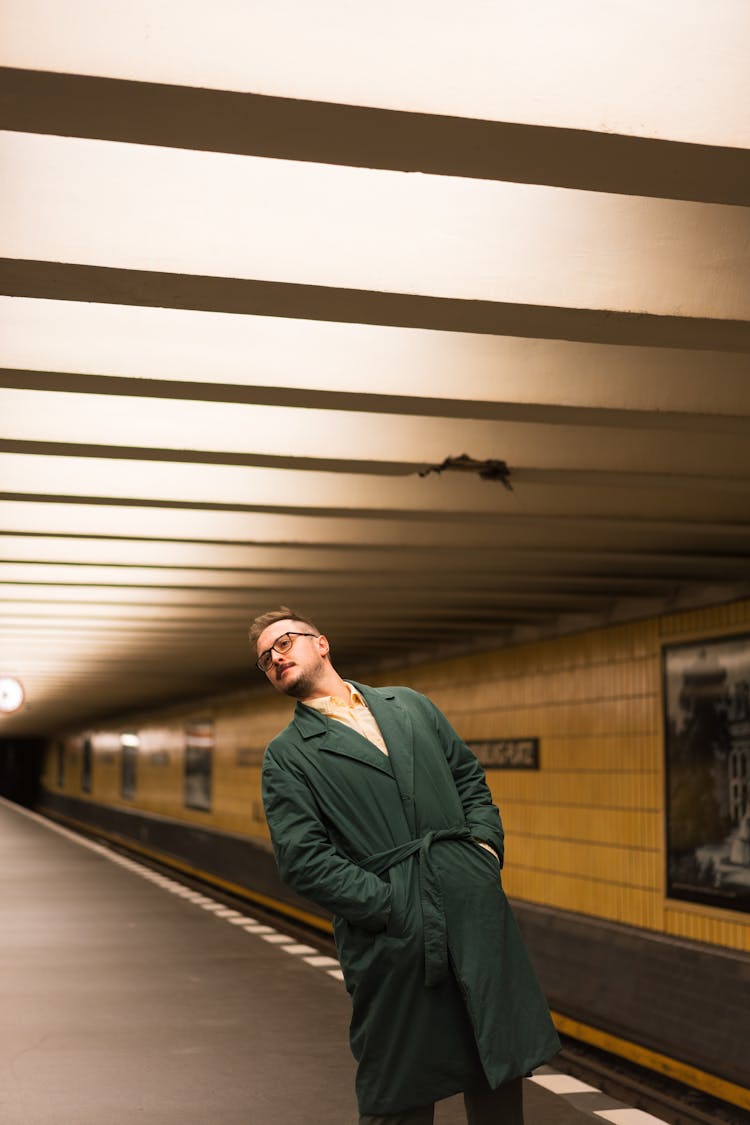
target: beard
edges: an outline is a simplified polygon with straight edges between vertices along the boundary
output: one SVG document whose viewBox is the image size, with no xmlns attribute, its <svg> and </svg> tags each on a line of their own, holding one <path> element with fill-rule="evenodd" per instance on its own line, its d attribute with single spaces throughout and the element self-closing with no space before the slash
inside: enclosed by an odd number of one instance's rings
<svg viewBox="0 0 750 1125">
<path fill-rule="evenodd" d="M 293 698 L 303 700 L 314 694 L 316 675 L 312 672 L 299 671 L 299 673 L 295 679 L 291 674 L 287 683 L 284 679 L 277 685 L 280 692 Z"/>
</svg>

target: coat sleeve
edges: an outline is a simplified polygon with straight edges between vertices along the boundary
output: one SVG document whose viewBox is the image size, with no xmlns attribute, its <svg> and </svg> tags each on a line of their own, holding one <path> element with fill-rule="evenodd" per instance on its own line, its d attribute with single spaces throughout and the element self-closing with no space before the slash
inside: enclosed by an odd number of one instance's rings
<svg viewBox="0 0 750 1125">
<path fill-rule="evenodd" d="M 428 705 L 460 799 L 467 824 L 476 840 L 489 844 L 495 851 L 502 867 L 504 859 L 504 831 L 499 810 L 494 803 L 484 775 L 484 771 L 476 757 L 439 709 L 423 696 Z"/>
<path fill-rule="evenodd" d="M 264 756 L 262 772 L 262 793 L 265 812 L 280 876 L 292 889 L 354 925 L 375 932 L 385 929 L 390 913 L 391 885 L 376 875 L 363 869 L 336 850 L 331 842 L 319 814 L 313 794 L 301 773 L 283 761 L 269 747 Z"/>
</svg>

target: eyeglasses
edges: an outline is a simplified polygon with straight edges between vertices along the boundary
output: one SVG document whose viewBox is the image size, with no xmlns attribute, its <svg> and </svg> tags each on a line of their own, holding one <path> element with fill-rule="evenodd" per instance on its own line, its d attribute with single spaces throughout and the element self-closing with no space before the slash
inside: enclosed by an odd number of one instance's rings
<svg viewBox="0 0 750 1125">
<path fill-rule="evenodd" d="M 275 651 L 281 655 L 284 655 L 289 652 L 295 643 L 293 638 L 300 636 L 317 636 L 318 634 L 307 632 L 288 632 L 281 635 L 268 650 L 264 651 L 256 662 L 256 666 L 263 672 L 267 672 L 272 663 L 272 652 Z"/>
</svg>

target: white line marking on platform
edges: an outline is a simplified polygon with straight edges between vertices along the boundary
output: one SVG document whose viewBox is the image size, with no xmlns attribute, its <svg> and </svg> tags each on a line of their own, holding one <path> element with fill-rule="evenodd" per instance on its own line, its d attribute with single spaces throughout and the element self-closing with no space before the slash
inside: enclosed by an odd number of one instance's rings
<svg viewBox="0 0 750 1125">
<path fill-rule="evenodd" d="M 667 1125 L 663 1120 L 641 1110 L 634 1108 L 625 1107 L 617 1109 L 594 1111 L 596 1115 L 618 1125 Z"/>
<path fill-rule="evenodd" d="M 312 947 L 296 943 L 293 938 L 279 933 L 269 926 L 254 921 L 249 917 L 154 871 L 146 865 L 112 851 L 106 846 L 90 840 L 50 819 L 0 797 L 1 804 L 24 816 L 121 866 L 195 905 L 200 906 L 219 917 L 252 933 L 292 954 L 300 955 L 305 962 L 313 967 L 322 969 L 335 980 L 343 982 L 344 974 L 338 965 L 335 958 L 316 953 Z M 556 1094 L 569 1094 L 600 1091 L 596 1088 L 568 1075 L 547 1072 L 530 1076 L 530 1080 Z M 667 1125 L 662 1119 L 635 1108 L 622 1107 L 615 1109 L 592 1111 L 595 1115 L 615 1125 Z"/>
<path fill-rule="evenodd" d="M 53 821 L 49 818 L 18 805 L 0 796 L 0 803 L 13 811 L 18 813 L 65 837 L 90 850 L 112 858 L 112 853 L 102 845 L 89 840 Z"/>
<path fill-rule="evenodd" d="M 564 1094 L 590 1092 L 600 1092 L 597 1088 L 585 1083 L 570 1075 L 559 1073 L 533 1075 L 530 1080 L 556 1094 Z"/>
<path fill-rule="evenodd" d="M 48 817 L 32 811 L 0 797 L 0 804 L 21 815 L 95 853 L 186 901 L 198 906 L 235 925 L 241 926 L 246 932 L 255 934 L 291 953 L 297 953 L 312 967 L 324 969 L 328 975 L 339 981 L 344 981 L 343 973 L 340 968 L 329 968 L 326 966 L 338 966 L 338 961 L 334 958 L 316 954 L 314 948 L 296 943 L 292 937 L 277 933 L 274 929 L 234 910 L 217 901 L 154 870 L 143 863 L 114 851 L 108 846 L 87 838 L 79 832 L 67 828 Z M 648 1125 L 647 1121 L 629 1120 L 624 1125 Z M 308 951 L 314 955 L 304 956 Z"/>
</svg>

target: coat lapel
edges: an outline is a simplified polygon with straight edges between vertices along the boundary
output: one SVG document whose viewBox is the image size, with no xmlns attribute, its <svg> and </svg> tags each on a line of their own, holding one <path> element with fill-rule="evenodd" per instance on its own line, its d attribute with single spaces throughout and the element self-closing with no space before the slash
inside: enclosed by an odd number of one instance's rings
<svg viewBox="0 0 750 1125">
<path fill-rule="evenodd" d="M 368 740 L 344 724 L 298 702 L 296 706 L 293 722 L 306 740 L 316 739 L 315 745 L 317 750 L 326 751 L 353 759 L 374 767 L 390 776 L 394 775 L 390 759 Z"/>
<path fill-rule="evenodd" d="M 414 785 L 414 731 L 408 710 L 397 699 L 395 693 L 387 689 L 377 689 L 351 681 L 364 697 L 378 724 L 389 752 L 392 769 L 400 792 L 410 829 L 415 832 Z"/>
</svg>

